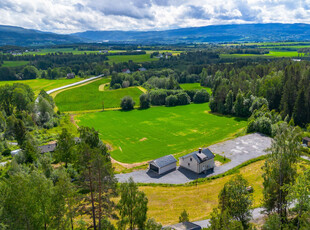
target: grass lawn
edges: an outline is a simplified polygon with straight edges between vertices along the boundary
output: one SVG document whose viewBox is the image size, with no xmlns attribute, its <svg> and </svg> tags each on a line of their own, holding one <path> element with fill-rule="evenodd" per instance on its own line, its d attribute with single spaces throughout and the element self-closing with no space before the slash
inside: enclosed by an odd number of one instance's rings
<svg viewBox="0 0 310 230">
<path fill-rule="evenodd" d="M 2 65 L 0 66 L 3 67 L 15 67 L 24 66 L 28 64 L 30 62 L 28 61 L 4 61 Z"/>
<path fill-rule="evenodd" d="M 175 186 L 171 187 L 155 186 L 142 186 L 138 188 L 145 193 L 148 199 L 148 216 L 165 225 L 179 223 L 178 218 L 184 209 L 188 212 L 190 221 L 200 220 L 209 218 L 212 211 L 218 204 L 218 196 L 225 183 L 229 181 L 233 175 L 230 175 L 201 184 L 190 186 Z M 263 181 L 262 176 L 262 167 L 264 163 L 264 159 L 240 169 L 240 173 L 249 183 L 253 187 L 254 191 L 253 195 L 254 199 L 254 207 L 260 206 L 263 197 L 262 190 L 263 190 L 262 183 Z"/>
<path fill-rule="evenodd" d="M 150 58 L 150 54 L 143 54 L 139 55 L 118 55 L 108 56 L 109 62 L 109 63 L 113 63 L 128 62 L 130 60 L 132 60 L 134 62 L 143 62 L 156 61 L 159 59 L 155 58 Z"/>
<path fill-rule="evenodd" d="M 79 125 L 93 127 L 101 132 L 101 139 L 113 146 L 112 157 L 118 161 L 128 163 L 141 162 L 157 158 L 165 155 L 172 154 L 184 155 L 200 147 L 205 147 L 218 142 L 232 137 L 248 124 L 246 120 L 234 117 L 216 115 L 211 113 L 208 104 L 193 104 L 184 106 L 170 107 L 155 107 L 145 110 L 134 110 L 129 112 L 117 111 L 110 111 L 82 114 L 76 117 Z"/>
<path fill-rule="evenodd" d="M 104 102 L 104 108 L 116 108 L 120 107 L 120 102 L 123 97 L 128 95 L 132 96 L 138 107 L 139 103 L 139 96 L 143 93 L 140 89 L 136 87 L 132 87 L 123 89 L 99 91 L 99 86 L 106 83 L 110 82 L 110 79 L 105 78 L 89 84 L 64 91 L 56 95 L 55 100 L 57 106 L 61 112 L 76 111 L 95 110 L 102 109 L 102 102 Z"/>
<path fill-rule="evenodd" d="M 298 57 L 298 52 L 296 51 L 270 51 L 269 54 L 265 54 L 264 56 L 282 57 Z"/>
<path fill-rule="evenodd" d="M 187 90 L 202 89 L 206 89 L 211 96 L 212 93 L 211 88 L 201 86 L 200 83 L 183 83 L 185 84 L 180 84 L 180 86 L 183 90 Z"/>
<path fill-rule="evenodd" d="M 46 91 L 49 90 L 63 86 L 69 84 L 83 80 L 83 79 L 77 77 L 73 79 L 59 79 L 55 80 L 41 79 L 21 80 L 13 81 L 0 81 L 0 86 L 7 84 L 20 83 L 26 84 L 30 86 L 34 91 L 36 95 L 43 89 Z"/>
</svg>

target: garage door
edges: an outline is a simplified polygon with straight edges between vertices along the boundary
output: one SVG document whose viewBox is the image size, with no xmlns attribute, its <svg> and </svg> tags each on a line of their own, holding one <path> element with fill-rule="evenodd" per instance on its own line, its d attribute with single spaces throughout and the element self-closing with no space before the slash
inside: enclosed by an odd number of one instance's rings
<svg viewBox="0 0 310 230">
<path fill-rule="evenodd" d="M 159 173 L 159 168 L 158 167 L 151 164 L 150 165 L 150 169 L 156 172 L 157 173 Z"/>
</svg>

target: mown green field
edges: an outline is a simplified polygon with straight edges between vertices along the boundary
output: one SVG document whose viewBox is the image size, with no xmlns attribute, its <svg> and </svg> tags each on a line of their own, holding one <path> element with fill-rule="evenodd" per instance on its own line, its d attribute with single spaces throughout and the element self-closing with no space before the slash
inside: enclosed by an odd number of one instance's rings
<svg viewBox="0 0 310 230">
<path fill-rule="evenodd" d="M 3 67 L 15 67 L 24 66 L 28 64 L 30 62 L 28 61 L 4 61 L 2 65 L 0 66 Z"/>
<path fill-rule="evenodd" d="M 280 57 L 298 57 L 298 52 L 296 51 L 270 51 L 269 54 L 265 54 L 264 56 Z"/>
<path fill-rule="evenodd" d="M 156 61 L 159 59 L 155 58 L 150 58 L 150 54 L 143 54 L 139 55 L 120 55 L 108 56 L 109 61 L 107 62 L 112 63 L 129 62 L 127 61 L 132 60 L 134 62 L 145 62 Z"/>
<path fill-rule="evenodd" d="M 86 85 L 66 90 L 56 95 L 55 100 L 57 106 L 61 112 L 76 111 L 95 110 L 102 109 L 102 102 L 104 102 L 104 108 L 116 108 L 120 107 L 120 102 L 123 97 L 128 95 L 132 96 L 138 107 L 139 103 L 139 97 L 143 92 L 136 87 L 132 87 L 123 89 L 111 90 L 99 91 L 99 86 L 110 82 L 110 79 L 104 78 Z"/>
<path fill-rule="evenodd" d="M 66 85 L 77 82 L 83 80 L 83 79 L 77 77 L 73 79 L 59 79 L 55 80 L 41 79 L 23 80 L 11 81 L 0 81 L 0 86 L 7 84 L 20 83 L 26 84 L 28 85 L 34 90 L 35 94 L 37 94 L 42 90 L 40 89 L 44 89 L 45 91 L 60 87 Z"/>
<path fill-rule="evenodd" d="M 246 120 L 238 118 L 212 114 L 207 103 L 204 104 L 192 104 L 184 106 L 168 107 L 155 107 L 145 110 L 134 110 L 129 112 L 117 111 L 110 111 L 82 114 L 76 117 L 79 126 L 89 126 L 99 130 L 101 139 L 110 144 L 113 148 L 111 154 L 113 158 L 119 161 L 129 163 L 140 162 L 154 159 L 169 154 L 178 154 L 178 156 L 188 153 L 200 147 L 205 147 L 231 137 L 247 125 Z"/>
<path fill-rule="evenodd" d="M 180 84 L 180 87 L 184 90 L 189 90 L 202 89 L 206 89 L 211 96 L 212 93 L 211 88 L 201 86 L 200 83 L 183 83 L 185 84 Z"/>
</svg>

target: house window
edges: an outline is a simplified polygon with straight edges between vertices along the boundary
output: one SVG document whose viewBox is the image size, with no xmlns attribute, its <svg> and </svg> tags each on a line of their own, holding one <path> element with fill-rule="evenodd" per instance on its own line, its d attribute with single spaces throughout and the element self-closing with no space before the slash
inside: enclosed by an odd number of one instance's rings
<svg viewBox="0 0 310 230">
<path fill-rule="evenodd" d="M 192 158 L 190 158 L 190 161 L 192 161 Z"/>
<path fill-rule="evenodd" d="M 190 163 L 188 163 L 188 166 L 190 166 Z"/>
</svg>

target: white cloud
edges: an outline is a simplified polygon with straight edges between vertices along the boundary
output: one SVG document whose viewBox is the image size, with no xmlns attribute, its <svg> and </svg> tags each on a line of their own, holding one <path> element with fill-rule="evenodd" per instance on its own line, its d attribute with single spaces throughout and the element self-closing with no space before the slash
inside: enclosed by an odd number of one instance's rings
<svg viewBox="0 0 310 230">
<path fill-rule="evenodd" d="M 117 1 L 105 0 L 96 1 L 90 0 L 1 0 L 0 5 L 0 24 L 11 25 L 61 33 L 69 33 L 88 30 L 156 30 L 171 29 L 183 27 L 200 26 L 216 24 L 249 23 L 267 23 L 271 22 L 290 23 L 310 23 L 310 0 L 198 0 L 115 0 Z"/>
</svg>

